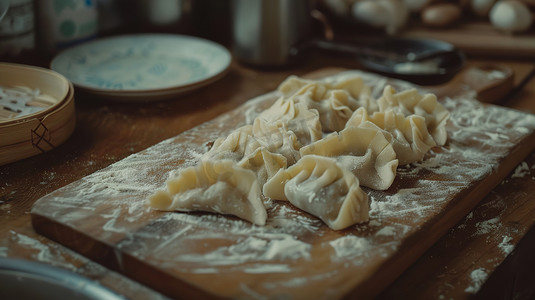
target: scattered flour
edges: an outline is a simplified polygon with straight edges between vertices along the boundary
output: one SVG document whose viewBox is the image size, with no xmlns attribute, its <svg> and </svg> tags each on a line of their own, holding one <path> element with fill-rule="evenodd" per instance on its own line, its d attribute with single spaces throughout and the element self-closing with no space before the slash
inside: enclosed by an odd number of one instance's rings
<svg viewBox="0 0 535 300">
<path fill-rule="evenodd" d="M 10 213 L 12 206 L 10 203 L 6 203 L 0 202 L 0 210 L 4 211 L 8 213 Z"/>
<path fill-rule="evenodd" d="M 342 237 L 332 241 L 328 243 L 334 248 L 337 258 L 346 257 L 350 257 L 358 255 L 363 254 L 371 248 L 370 242 L 365 238 L 359 237 L 352 235 L 348 235 L 343 237 Z"/>
<path fill-rule="evenodd" d="M 501 71 L 497 70 L 493 70 L 489 72 L 488 73 L 488 78 L 491 79 L 501 79 L 505 78 L 507 74 Z"/>
<path fill-rule="evenodd" d="M 470 214 L 469 212 L 465 218 L 467 220 L 469 220 L 473 218 L 473 211 L 470 212 Z"/>
<path fill-rule="evenodd" d="M 54 266 L 61 267 L 72 271 L 76 271 L 76 267 L 71 263 L 67 261 L 62 257 L 57 255 L 59 250 L 57 246 L 55 247 L 50 247 L 39 240 L 35 239 L 31 237 L 14 231 L 10 231 L 11 236 L 10 240 L 15 243 L 22 248 L 32 253 L 32 258 L 38 261 L 50 264 Z M 67 250 L 70 253 L 74 253 Z"/>
<path fill-rule="evenodd" d="M 525 176 L 530 174 L 530 169 L 527 163 L 525 161 L 520 164 L 516 168 L 511 176 L 511 178 L 524 178 Z"/>
<path fill-rule="evenodd" d="M 289 265 L 285 264 L 266 264 L 262 263 L 260 264 L 255 264 L 251 266 L 249 266 L 243 269 L 244 274 L 245 273 L 253 274 L 280 273 L 291 273 L 293 268 Z"/>
<path fill-rule="evenodd" d="M 376 233 L 376 235 L 381 236 L 381 235 L 386 236 L 394 236 L 396 233 L 396 228 L 392 226 L 386 226 L 382 228 Z"/>
<path fill-rule="evenodd" d="M 380 222 L 376 219 L 373 219 L 368 222 L 368 226 L 373 227 L 377 227 L 382 226 L 382 223 Z"/>
<path fill-rule="evenodd" d="M 503 252 L 503 253 L 507 255 L 511 253 L 513 250 L 515 245 L 511 244 L 512 238 L 508 236 L 504 236 L 502 241 L 498 246 Z"/>
<path fill-rule="evenodd" d="M 471 283 L 471 285 L 465 289 L 465 292 L 474 294 L 478 292 L 483 284 L 486 280 L 488 276 L 487 272 L 484 268 L 480 268 L 472 271 L 470 275 Z"/>
<path fill-rule="evenodd" d="M 499 217 L 494 218 L 476 223 L 476 235 L 481 235 L 490 233 L 495 230 L 502 226 L 501 222 Z"/>
</svg>

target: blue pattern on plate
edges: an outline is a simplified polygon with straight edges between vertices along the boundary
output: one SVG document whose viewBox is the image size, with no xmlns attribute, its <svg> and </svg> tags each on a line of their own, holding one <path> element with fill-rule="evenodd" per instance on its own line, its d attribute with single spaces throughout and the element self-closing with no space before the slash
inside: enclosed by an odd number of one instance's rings
<svg viewBox="0 0 535 300">
<path fill-rule="evenodd" d="M 229 66 L 231 58 L 227 50 L 217 44 L 200 39 L 186 36 L 157 34 L 159 35 L 130 35 L 94 41 L 70 49 L 57 56 L 52 63 L 52 68 L 65 76 L 76 85 L 88 88 L 109 90 L 128 91 L 136 91 L 167 88 L 177 88 L 197 83 L 210 78 L 222 72 Z"/>
</svg>

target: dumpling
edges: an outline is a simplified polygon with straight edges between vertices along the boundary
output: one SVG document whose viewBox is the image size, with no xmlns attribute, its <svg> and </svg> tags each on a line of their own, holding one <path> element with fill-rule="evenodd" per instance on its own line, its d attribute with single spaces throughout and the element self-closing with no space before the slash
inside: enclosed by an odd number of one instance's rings
<svg viewBox="0 0 535 300">
<path fill-rule="evenodd" d="M 292 99 L 286 99 L 281 97 L 271 106 L 260 114 L 256 119 L 260 119 L 265 122 L 270 122 L 281 121 L 285 123 L 285 127 L 294 133 L 302 145 L 310 144 L 310 143 L 322 138 L 322 128 L 320 122 L 320 117 L 317 111 L 313 109 L 309 109 L 304 103 L 297 103 Z"/>
<path fill-rule="evenodd" d="M 223 160 L 211 161 L 200 161 L 197 166 L 186 168 L 179 173 L 178 177 L 169 179 L 167 183 L 167 189 L 156 192 L 149 199 L 149 206 L 159 210 L 188 212 L 193 211 L 203 211 L 234 215 L 257 225 L 264 225 L 267 218 L 267 213 L 261 198 L 260 186 L 253 171 L 240 167 L 232 160 Z"/>
<path fill-rule="evenodd" d="M 285 157 L 287 161 L 287 165 L 293 165 L 300 157 L 299 150 L 302 146 L 295 134 L 287 128 L 286 123 L 282 121 L 278 121 L 268 122 L 261 118 L 256 118 L 253 124 L 253 135 L 257 141 L 269 151 L 273 153 L 278 153 Z"/>
<path fill-rule="evenodd" d="M 339 89 L 332 89 L 331 85 L 327 83 L 316 81 L 309 81 L 303 80 L 294 76 L 288 79 L 279 86 L 279 90 L 286 99 L 290 99 L 298 103 L 303 104 L 310 109 L 316 110 L 319 114 L 319 121 L 324 132 L 328 132 L 337 131 L 342 129 L 354 110 L 358 107 L 358 102 L 350 96 L 347 91 Z"/>
<path fill-rule="evenodd" d="M 258 180 L 261 185 L 270 177 L 276 173 L 281 168 L 287 168 L 287 159 L 281 154 L 271 152 L 256 139 L 253 135 L 253 125 L 247 125 L 237 129 L 225 138 L 218 138 L 214 143 L 211 149 L 201 157 L 201 160 L 214 160 L 229 159 L 237 162 L 238 166 L 254 171 L 257 175 Z"/>
<path fill-rule="evenodd" d="M 368 197 L 359 186 L 359 182 L 356 176 L 338 164 L 334 158 L 314 155 L 305 155 L 296 164 L 286 169 L 282 169 L 276 174 L 264 185 L 263 190 L 264 195 L 273 199 L 287 200 L 295 206 L 319 218 L 334 230 L 340 230 L 355 224 L 368 221 L 369 215 Z"/>
<path fill-rule="evenodd" d="M 307 90 L 303 89 L 303 94 L 294 97 L 298 98 L 300 103 L 305 103 L 309 108 L 317 110 L 319 114 L 319 121 L 324 132 L 338 131 L 343 129 L 347 121 L 352 115 L 353 111 L 350 107 L 350 96 L 346 91 L 338 90 L 332 90 L 325 94 L 326 98 L 319 101 L 314 100 L 312 94 L 316 86 L 310 85 Z"/>
<path fill-rule="evenodd" d="M 284 98 L 292 98 L 297 95 L 303 95 L 306 91 L 310 91 L 315 93 L 311 95 L 313 100 L 320 101 L 325 98 L 325 95 L 331 88 L 329 84 L 325 82 L 314 80 L 310 80 L 304 79 L 294 75 L 290 76 L 279 85 L 278 90 Z M 313 89 L 309 88 L 313 86 Z"/>
<path fill-rule="evenodd" d="M 425 120 L 422 116 L 412 115 L 406 117 L 402 114 L 389 110 L 381 112 L 375 112 L 370 116 L 365 109 L 361 108 L 356 110 L 346 126 L 348 127 L 356 127 L 376 129 L 378 127 L 383 130 L 386 138 L 392 145 L 400 165 L 404 165 L 421 160 L 424 156 L 432 147 L 436 145 L 435 141 L 427 130 Z"/>
<path fill-rule="evenodd" d="M 279 170 L 287 167 L 287 159 L 282 155 L 277 153 L 273 153 L 267 150 L 267 148 L 262 146 L 258 148 L 252 153 L 245 156 L 238 162 L 238 166 L 254 171 L 257 177 L 258 181 L 261 186 L 270 178 L 278 172 Z"/>
<path fill-rule="evenodd" d="M 424 118 L 428 130 L 437 145 L 441 146 L 445 144 L 447 140 L 446 124 L 449 117 L 449 111 L 438 102 L 436 95 L 429 93 L 422 95 L 415 89 L 409 89 L 399 92 L 397 92 L 392 86 L 388 85 L 383 89 L 383 94 L 377 101 L 380 107 L 380 111 L 385 111 L 391 109 L 401 113 L 406 116 L 409 116 L 413 114 L 421 116 Z"/>
<path fill-rule="evenodd" d="M 367 128 L 349 127 L 337 133 L 333 133 L 327 136 L 323 139 L 300 149 L 301 156 L 313 154 L 337 158 L 338 163 L 351 171 L 359 179 L 360 185 L 379 190 L 387 190 L 395 179 L 398 162 L 396 158 L 396 154 L 392 146 L 386 138 L 380 128 Z"/>
<path fill-rule="evenodd" d="M 343 129 L 347 121 L 355 109 L 359 107 L 364 107 L 374 112 L 379 108 L 376 102 L 371 96 L 371 88 L 364 83 L 361 77 L 355 77 L 336 83 L 330 83 L 319 81 L 305 80 L 295 76 L 291 76 L 280 84 L 278 89 L 285 99 L 292 99 L 299 103 L 305 103 L 307 107 L 318 111 L 322 130 L 326 132 L 338 131 Z"/>
<path fill-rule="evenodd" d="M 261 145 L 253 136 L 253 125 L 246 125 L 237 129 L 224 138 L 219 138 L 215 140 L 210 150 L 203 155 L 201 159 L 204 160 L 229 159 L 236 161 L 240 161 L 243 157 L 255 152 L 257 148 L 261 147 Z"/>
<path fill-rule="evenodd" d="M 321 81 L 303 79 L 296 76 L 290 76 L 278 86 L 278 90 L 283 96 L 287 98 L 302 94 L 305 90 L 309 90 L 310 86 L 314 86 L 312 97 L 313 101 L 320 101 L 327 98 L 326 94 L 330 91 L 335 90 L 343 91 L 349 93 L 350 99 L 348 102 L 348 107 L 353 111 L 359 107 L 364 107 L 370 111 L 378 111 L 378 105 L 371 95 L 372 91 L 371 87 L 365 84 L 363 80 L 360 76 L 354 76 L 332 83 Z"/>
<path fill-rule="evenodd" d="M 370 112 L 378 111 L 379 107 L 377 102 L 372 96 L 372 88 L 364 83 L 363 79 L 357 75 L 352 77 L 332 84 L 332 89 L 339 89 L 347 91 L 351 96 L 352 98 L 357 100 L 358 107 L 352 109 L 354 110 L 359 107 L 364 107 Z"/>
</svg>

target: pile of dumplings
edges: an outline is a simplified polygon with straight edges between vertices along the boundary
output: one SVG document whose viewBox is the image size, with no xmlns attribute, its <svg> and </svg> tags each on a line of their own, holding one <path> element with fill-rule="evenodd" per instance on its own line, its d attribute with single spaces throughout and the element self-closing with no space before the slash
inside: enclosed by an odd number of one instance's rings
<svg viewBox="0 0 535 300">
<path fill-rule="evenodd" d="M 333 230 L 340 230 L 369 220 L 369 199 L 362 187 L 383 191 L 390 187 L 396 176 L 396 167 L 421 160 L 432 147 L 445 145 L 447 138 L 446 123 L 450 115 L 433 94 L 420 94 L 415 88 L 398 92 L 388 84 L 378 99 L 372 97 L 371 88 L 358 76 L 332 83 L 307 80 L 292 75 L 277 87 L 280 96 L 273 105 L 260 113 L 252 123 L 238 128 L 226 137 L 215 140 L 211 149 L 204 154 L 196 166 L 185 168 L 168 180 L 166 189 L 158 191 L 149 198 L 148 203 L 154 209 L 170 211 L 203 211 L 233 215 L 257 225 L 265 225 L 268 217 L 264 202 L 269 199 L 288 201 L 294 206 L 320 219 Z"/>
</svg>

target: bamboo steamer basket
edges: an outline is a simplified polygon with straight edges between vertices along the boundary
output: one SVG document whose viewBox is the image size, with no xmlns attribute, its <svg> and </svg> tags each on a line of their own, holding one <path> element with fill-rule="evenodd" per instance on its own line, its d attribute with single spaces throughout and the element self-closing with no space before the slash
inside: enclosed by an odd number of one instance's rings
<svg viewBox="0 0 535 300">
<path fill-rule="evenodd" d="M 59 146 L 73 133 L 75 126 L 74 90 L 71 82 L 59 73 L 48 69 L 32 66 L 8 63 L 0 63 L 0 86 L 7 88 L 17 86 L 22 86 L 38 90 L 43 94 L 49 95 L 55 102 L 50 103 L 49 106 L 37 112 L 0 120 L 0 166 L 49 151 Z"/>
</svg>

